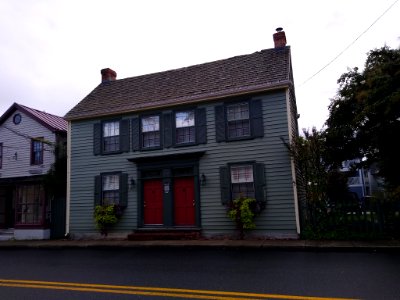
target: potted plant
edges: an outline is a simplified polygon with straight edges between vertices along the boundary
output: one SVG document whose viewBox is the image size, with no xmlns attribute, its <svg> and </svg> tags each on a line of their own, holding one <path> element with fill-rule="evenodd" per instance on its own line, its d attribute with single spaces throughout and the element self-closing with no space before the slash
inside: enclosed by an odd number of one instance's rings
<svg viewBox="0 0 400 300">
<path fill-rule="evenodd" d="M 121 217 L 121 210 L 119 206 L 114 204 L 110 204 L 112 205 L 99 205 L 95 206 L 94 214 L 94 218 L 96 225 L 96 226 L 100 231 L 102 235 L 107 236 L 109 229 L 118 222 L 120 217 Z"/>
<path fill-rule="evenodd" d="M 242 196 L 230 202 L 227 213 L 229 218 L 236 223 L 236 227 L 239 231 L 240 239 L 244 239 L 245 230 L 255 229 L 255 224 L 254 219 L 258 211 L 259 211 L 257 203 L 255 199 Z"/>
</svg>

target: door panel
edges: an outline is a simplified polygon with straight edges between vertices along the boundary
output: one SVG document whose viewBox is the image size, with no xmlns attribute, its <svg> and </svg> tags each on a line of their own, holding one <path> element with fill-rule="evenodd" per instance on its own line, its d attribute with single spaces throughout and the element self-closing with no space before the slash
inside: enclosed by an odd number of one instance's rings
<svg viewBox="0 0 400 300">
<path fill-rule="evenodd" d="M 174 181 L 174 225 L 181 226 L 195 226 L 195 205 L 194 182 L 194 177 L 185 177 L 183 178 L 175 178 Z"/>
<path fill-rule="evenodd" d="M 144 225 L 158 225 L 163 224 L 163 198 L 162 179 L 156 179 L 154 180 L 148 180 L 144 181 L 143 187 L 144 193 Z"/>
</svg>

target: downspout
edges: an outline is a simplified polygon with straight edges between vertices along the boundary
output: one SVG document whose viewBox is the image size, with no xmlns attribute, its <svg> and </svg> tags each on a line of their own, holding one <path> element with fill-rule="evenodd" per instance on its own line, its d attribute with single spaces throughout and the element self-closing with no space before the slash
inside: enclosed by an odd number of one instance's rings
<svg viewBox="0 0 400 300">
<path fill-rule="evenodd" d="M 69 236 L 70 222 L 70 190 L 71 162 L 71 123 L 72 122 L 68 121 L 67 140 L 67 185 L 66 214 L 66 216 L 65 236 Z"/>
</svg>

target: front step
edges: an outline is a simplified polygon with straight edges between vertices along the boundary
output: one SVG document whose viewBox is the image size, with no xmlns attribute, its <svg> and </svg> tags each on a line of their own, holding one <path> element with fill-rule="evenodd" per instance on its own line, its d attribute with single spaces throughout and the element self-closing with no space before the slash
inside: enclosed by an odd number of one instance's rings
<svg viewBox="0 0 400 300">
<path fill-rule="evenodd" d="M 10 228 L 12 229 L 0 229 L 0 241 L 6 241 L 14 239 L 14 229 Z"/>
<path fill-rule="evenodd" d="M 164 229 L 139 229 L 128 235 L 128 240 L 136 241 L 157 240 L 195 240 L 200 238 L 200 230 L 194 229 L 196 230 L 190 230 L 168 229 L 162 230 Z"/>
</svg>

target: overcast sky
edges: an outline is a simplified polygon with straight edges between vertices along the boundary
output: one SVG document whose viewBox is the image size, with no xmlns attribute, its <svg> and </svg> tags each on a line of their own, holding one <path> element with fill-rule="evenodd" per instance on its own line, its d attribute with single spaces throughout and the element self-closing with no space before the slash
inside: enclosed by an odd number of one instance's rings
<svg viewBox="0 0 400 300">
<path fill-rule="evenodd" d="M 395 0 L 371 0 L 299 1 L 294 0 L 267 1 L 203 0 L 199 1 L 151 0 L 142 1 L 98 0 L 59 0 L 0 0 L 0 116 L 15 102 L 58 115 L 63 116 L 98 85 L 101 79 L 100 69 L 108 67 L 116 71 L 118 79 L 183 67 L 250 53 L 273 47 L 272 35 L 277 27 L 283 27 L 292 52 L 293 68 L 298 110 L 300 114 L 299 127 L 321 129 L 328 116 L 328 106 L 337 89 L 337 79 L 350 68 L 357 67 L 362 68 L 369 50 L 387 45 L 392 48 L 400 47 L 400 3 Z M 320 73 L 311 77 L 355 41 L 358 37 L 357 41 Z M 359 38 L 393 3 L 393 7 Z"/>
</svg>

